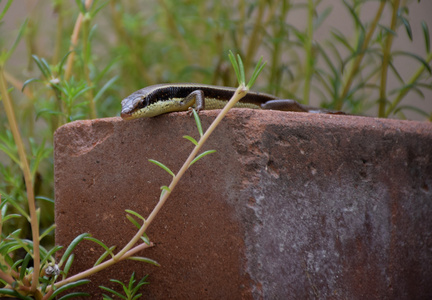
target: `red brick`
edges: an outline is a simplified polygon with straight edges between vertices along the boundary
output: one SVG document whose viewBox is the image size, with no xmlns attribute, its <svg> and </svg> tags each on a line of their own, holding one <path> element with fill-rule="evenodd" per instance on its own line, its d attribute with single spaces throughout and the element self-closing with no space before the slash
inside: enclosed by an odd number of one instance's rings
<svg viewBox="0 0 432 300">
<path fill-rule="evenodd" d="M 200 160 L 188 171 L 147 233 L 156 246 L 140 254 L 156 260 L 161 264 L 160 268 L 136 262 L 124 262 L 91 277 L 93 283 L 85 288 L 94 295 L 102 292 L 96 287 L 101 284 L 119 289 L 107 281 L 111 278 L 126 280 L 134 270 L 140 277 L 148 273 L 151 284 L 141 289 L 146 299 L 316 299 L 359 299 L 432 298 L 432 124 L 428 123 L 349 116 L 238 109 L 232 111 L 210 138 L 205 149 L 216 149 L 217 153 Z M 78 234 L 88 232 L 110 245 L 123 246 L 136 231 L 125 217 L 124 209 L 132 209 L 147 217 L 159 197 L 160 186 L 169 184 L 170 176 L 147 160 L 151 158 L 159 160 L 177 172 L 193 146 L 182 135 L 198 136 L 194 120 L 183 113 L 173 113 L 155 118 L 125 122 L 118 118 L 74 122 L 57 129 L 55 140 L 56 242 L 65 246 Z M 90 267 L 103 251 L 97 245 L 85 242 L 76 252 L 74 272 Z M 205 111 L 201 113 L 202 126 L 206 129 L 219 111 Z"/>
</svg>

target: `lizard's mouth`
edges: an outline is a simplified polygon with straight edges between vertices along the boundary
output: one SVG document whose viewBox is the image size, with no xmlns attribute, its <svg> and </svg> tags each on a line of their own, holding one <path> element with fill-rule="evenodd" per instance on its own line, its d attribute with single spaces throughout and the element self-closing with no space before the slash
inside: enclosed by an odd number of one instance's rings
<svg viewBox="0 0 432 300">
<path fill-rule="evenodd" d="M 128 120 L 133 119 L 133 118 L 132 114 L 128 113 L 123 113 L 122 111 L 121 115 L 120 115 L 123 120 Z"/>
</svg>

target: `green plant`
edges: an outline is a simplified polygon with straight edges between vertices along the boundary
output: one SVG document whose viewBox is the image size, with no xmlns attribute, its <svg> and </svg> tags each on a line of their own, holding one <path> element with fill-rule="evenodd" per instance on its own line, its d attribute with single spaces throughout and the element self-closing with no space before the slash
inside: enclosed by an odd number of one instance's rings
<svg viewBox="0 0 432 300">
<path fill-rule="evenodd" d="M 132 273 L 131 277 L 129 281 L 128 285 L 126 285 L 121 282 L 117 280 L 109 280 L 112 282 L 117 283 L 121 285 L 125 294 L 125 296 L 114 290 L 103 286 L 100 286 L 100 288 L 116 296 L 121 299 L 130 300 L 134 300 L 139 298 L 143 295 L 141 294 L 137 294 L 140 288 L 144 285 L 149 284 L 149 282 L 145 282 L 148 276 L 143 277 L 135 286 L 136 281 L 135 278 L 135 273 Z M 109 296 L 105 294 L 103 294 L 103 299 L 114 299 Z"/>
</svg>

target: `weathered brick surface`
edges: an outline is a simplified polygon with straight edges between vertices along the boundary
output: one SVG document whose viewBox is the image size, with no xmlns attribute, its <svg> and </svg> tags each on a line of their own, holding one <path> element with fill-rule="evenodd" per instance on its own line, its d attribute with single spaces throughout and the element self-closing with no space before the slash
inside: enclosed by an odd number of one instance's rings
<svg viewBox="0 0 432 300">
<path fill-rule="evenodd" d="M 150 285 L 142 290 L 147 299 L 317 299 L 432 299 L 432 124 L 426 123 L 357 117 L 247 110 L 232 110 L 210 139 L 205 149 L 216 149 L 217 153 L 200 161 L 189 170 L 147 233 L 157 246 L 141 253 L 163 264 L 160 268 L 134 262 L 123 263 L 92 277 L 93 285 L 88 287 L 94 296 L 98 285 L 114 286 L 108 283 L 108 278 L 127 279 L 134 270 L 140 275 L 149 274 Z M 163 162 L 174 170 L 178 169 L 192 147 L 182 136 L 187 134 L 197 136 L 194 121 L 182 112 L 154 118 L 125 122 L 118 118 L 74 122 L 61 127 L 55 135 L 56 240 L 58 244 L 67 245 L 78 233 L 89 232 L 109 245 L 124 245 L 134 232 L 134 228 L 125 218 L 125 209 L 133 209 L 146 217 L 159 197 L 159 186 L 169 184 L 169 175 L 146 160 L 152 158 Z M 90 266 L 102 251 L 97 245 L 87 243 L 77 249 L 74 272 Z M 215 118 L 217 111 L 204 111 L 201 115 L 204 128 Z"/>
</svg>

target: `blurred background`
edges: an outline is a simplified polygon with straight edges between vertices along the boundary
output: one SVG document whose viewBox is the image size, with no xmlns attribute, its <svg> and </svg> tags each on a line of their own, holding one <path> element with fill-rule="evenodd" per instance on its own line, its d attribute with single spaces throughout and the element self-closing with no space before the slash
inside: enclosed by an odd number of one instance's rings
<svg viewBox="0 0 432 300">
<path fill-rule="evenodd" d="M 260 0 L 238 1 L 159 0 L 149 1 L 97 1 L 85 0 L 68 1 L 4 0 L 0 2 L 1 20 L 0 43 L 0 66 L 7 84 L 21 133 L 28 148 L 27 155 L 31 165 L 35 191 L 41 211 L 41 223 L 42 231 L 53 224 L 53 179 L 52 136 L 57 127 L 74 120 L 118 116 L 121 108 L 120 101 L 130 93 L 149 85 L 165 82 L 191 82 L 232 86 L 236 86 L 235 76 L 227 56 L 229 50 L 240 54 L 250 76 L 259 57 L 263 56 L 267 64 L 253 89 L 304 103 L 354 114 L 425 121 L 432 120 L 431 69 L 432 52 L 430 46 L 432 19 L 432 0 L 392 1 L 345 0 L 273 1 Z M 3 207 L 4 214 L 26 209 L 26 195 L 14 140 L 10 132 L 10 124 L 1 106 L 0 114 L 0 192 L 9 205 Z M 27 220 L 17 218 L 8 223 L 9 231 L 19 227 L 25 229 Z M 42 241 L 48 246 L 53 242 L 51 233 Z M 29 232 L 24 230 L 21 235 L 27 236 Z M 6 227 L 1 235 L 8 232 Z"/>
<path fill-rule="evenodd" d="M 325 0 L 319 1 L 200 1 L 195 0 L 183 1 L 168 0 L 148 1 L 34 1 L 13 1 L 3 20 L 0 41 L 6 48 L 14 41 L 20 27 L 27 18 L 28 23 L 22 39 L 5 69 L 21 82 L 41 75 L 31 55 L 43 58 L 51 65 L 58 64 L 70 48 L 71 35 L 78 16 L 80 3 L 91 3 L 86 24 L 81 27 L 75 51 L 78 57 L 74 61 L 74 78 L 78 81 L 85 63 L 92 83 L 99 86 L 116 76 L 116 80 L 96 105 L 99 117 L 118 115 L 121 99 L 138 89 L 152 84 L 164 82 L 194 82 L 229 85 L 236 85 L 227 56 L 228 49 L 241 54 L 249 71 L 261 54 L 268 63 L 255 89 L 273 93 L 280 97 L 287 97 L 318 106 L 331 107 L 339 106 L 348 112 L 378 116 L 376 103 L 380 96 L 377 86 L 381 84 L 380 72 L 373 69 L 382 65 L 382 54 L 388 34 L 392 35 L 391 54 L 386 91 L 387 102 L 394 100 L 397 89 L 407 84 L 422 63 L 414 57 L 420 56 L 430 65 L 426 45 L 422 24 L 431 25 L 432 1 L 396 1 Z M 430 78 L 423 83 L 430 86 L 411 90 L 400 103 L 425 112 L 421 114 L 411 109 L 402 109 L 403 115 L 389 113 L 387 117 L 423 120 L 429 116 L 432 108 Z M 385 4 L 360 64 L 361 72 L 356 75 L 346 95 L 341 95 L 355 59 L 359 55 L 361 43 L 377 16 L 381 3 Z M 398 6 L 396 25 L 391 29 L 392 14 L 396 2 Z M 105 77 L 94 79 L 108 67 Z M 323 51 L 331 60 L 331 66 L 327 63 Z M 97 93 L 97 87 L 93 87 L 91 94 Z M 7 1 L 2 1 L 0 6 L 4 7 Z M 15 101 L 21 101 L 18 93 Z M 335 67 L 338 74 L 332 74 Z"/>
</svg>

